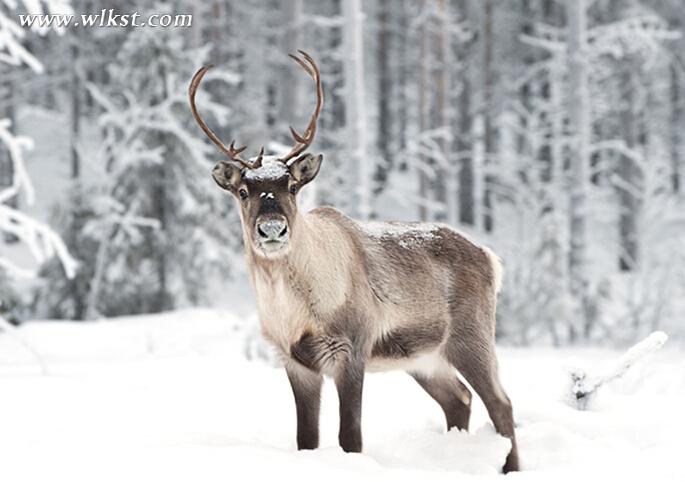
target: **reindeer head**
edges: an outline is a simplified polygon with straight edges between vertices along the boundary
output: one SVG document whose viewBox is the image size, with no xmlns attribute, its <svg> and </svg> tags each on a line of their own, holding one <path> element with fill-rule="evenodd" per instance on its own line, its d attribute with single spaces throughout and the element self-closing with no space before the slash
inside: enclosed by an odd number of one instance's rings
<svg viewBox="0 0 685 482">
<path fill-rule="evenodd" d="M 273 257 L 287 252 L 292 233 L 297 227 L 298 214 L 296 197 L 302 187 L 311 181 L 318 173 L 323 156 L 304 153 L 314 140 L 318 119 L 323 103 L 323 92 L 318 66 L 308 54 L 300 50 L 303 60 L 295 55 L 289 54 L 312 78 L 316 83 L 317 102 L 309 123 L 302 136 L 290 127 L 295 143 L 290 152 L 282 157 L 265 157 L 263 146 L 256 158 L 246 161 L 239 156 L 247 146 L 235 148 L 233 140 L 227 148 L 207 126 L 198 113 L 195 104 L 195 93 L 203 77 L 212 65 L 201 68 L 192 79 L 189 90 L 190 103 L 193 116 L 207 136 L 228 158 L 217 163 L 212 172 L 212 176 L 217 184 L 234 195 L 239 204 L 242 223 L 245 236 L 257 256 Z"/>
</svg>

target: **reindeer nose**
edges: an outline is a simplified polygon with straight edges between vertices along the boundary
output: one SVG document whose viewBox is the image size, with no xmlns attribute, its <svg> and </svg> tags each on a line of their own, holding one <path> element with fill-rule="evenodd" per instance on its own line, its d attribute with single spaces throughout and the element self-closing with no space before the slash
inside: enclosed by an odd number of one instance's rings
<svg viewBox="0 0 685 482">
<path fill-rule="evenodd" d="M 257 232 L 260 237 L 261 238 L 266 241 L 278 241 L 287 235 L 288 229 L 287 224 L 281 220 L 272 219 L 264 222 L 258 223 L 257 228 Z"/>
</svg>

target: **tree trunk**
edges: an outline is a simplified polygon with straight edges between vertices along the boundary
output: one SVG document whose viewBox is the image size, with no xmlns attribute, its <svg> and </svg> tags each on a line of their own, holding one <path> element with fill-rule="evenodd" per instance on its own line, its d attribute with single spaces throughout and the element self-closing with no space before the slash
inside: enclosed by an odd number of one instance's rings
<svg viewBox="0 0 685 482">
<path fill-rule="evenodd" d="M 212 56 L 215 62 L 221 62 L 223 58 L 223 54 L 224 50 L 223 45 L 223 37 L 222 33 L 223 29 L 223 13 L 222 2 L 219 0 L 214 0 L 211 9 L 212 14 L 211 25 Z"/>
<path fill-rule="evenodd" d="M 192 45 L 194 48 L 198 48 L 202 46 L 204 40 L 203 35 L 203 21 L 205 17 L 203 8 L 203 0 L 193 0 L 192 3 L 193 18 L 193 22 L 191 31 L 192 39 Z"/>
<path fill-rule="evenodd" d="M 169 225 L 167 221 L 167 196 L 166 198 L 167 169 L 162 167 L 155 169 L 156 177 L 152 195 L 153 213 L 153 217 L 159 221 L 159 231 L 157 234 L 160 238 L 159 242 L 155 243 L 155 253 L 158 285 L 156 295 L 152 303 L 151 312 L 160 312 L 171 308 L 170 299 L 168 293 L 168 284 L 166 247 L 168 240 L 168 235 Z"/>
<path fill-rule="evenodd" d="M 671 184 L 673 192 L 677 194 L 682 191 L 682 169 L 683 143 L 684 137 L 682 131 L 685 121 L 685 111 L 677 67 L 675 65 L 670 68 L 671 111 L 670 134 L 670 142 L 671 150 L 670 154 L 671 160 Z"/>
<path fill-rule="evenodd" d="M 84 90 L 81 76 L 83 75 L 80 44 L 83 40 L 82 28 L 69 43 L 69 48 L 71 57 L 69 86 L 70 102 L 70 174 L 72 191 L 69 199 L 70 219 L 65 240 L 68 245 L 78 250 L 80 232 L 83 228 L 82 210 L 83 202 L 81 194 L 81 187 L 79 183 L 81 174 L 81 162 L 79 148 L 81 133 L 81 120 L 84 96 Z M 74 307 L 73 318 L 82 321 L 85 317 L 87 304 L 80 286 L 83 280 L 76 276 L 68 281 L 69 289 L 69 295 Z M 74 8 L 80 8 L 76 4 Z"/>
<path fill-rule="evenodd" d="M 155 251 L 154 256 L 156 260 L 157 280 L 158 285 L 156 295 L 152 302 L 151 312 L 160 312 L 173 308 L 173 304 L 169 294 L 168 277 L 169 260 L 167 256 L 167 247 L 170 239 L 169 202 L 167 191 L 169 187 L 169 170 L 166 165 L 153 166 L 153 184 L 151 196 L 151 204 L 152 218 L 159 220 L 159 230 L 155 235 L 159 237 L 153 248 Z M 159 70 L 159 78 L 164 86 L 159 99 L 152 99 L 152 105 L 156 104 L 167 98 L 168 94 L 166 91 L 167 81 L 166 67 L 162 63 Z M 156 144 L 165 146 L 164 134 L 156 133 L 151 134 L 159 138 Z"/>
<path fill-rule="evenodd" d="M 269 48 L 267 44 L 268 38 L 258 37 L 245 43 L 245 49 L 240 68 L 246 81 L 241 84 L 242 95 L 251 100 L 250 107 L 245 110 L 242 121 L 237 126 L 237 132 L 232 132 L 230 137 L 241 138 L 241 144 L 251 145 L 253 140 L 259 139 L 261 141 L 267 137 L 267 131 L 268 117 L 271 112 L 269 107 L 268 68 L 266 53 Z M 244 21 L 250 22 L 251 27 L 256 30 L 263 26 L 264 12 L 265 5 L 254 4 L 254 15 Z M 248 156 L 256 155 L 251 152 Z"/>
<path fill-rule="evenodd" d="M 449 128 L 449 122 L 448 110 L 449 74 L 450 63 L 448 58 L 450 41 L 449 40 L 449 13 L 446 0 L 438 0 L 438 10 L 440 14 L 440 19 L 437 27 L 435 47 L 437 67 L 434 71 L 435 95 L 434 128 Z M 438 162 L 436 162 L 434 184 L 436 200 L 442 207 L 437 218 L 444 221 L 447 217 L 448 212 L 447 191 L 448 170 Z M 444 161 L 449 162 L 450 147 L 447 139 L 441 136 L 439 143 Z"/>
<path fill-rule="evenodd" d="M 461 223 L 470 225 L 474 225 L 474 181 L 473 160 L 472 156 L 465 155 L 465 153 L 472 150 L 472 133 L 471 94 L 471 82 L 468 75 L 468 70 L 464 69 L 463 85 L 459 97 L 459 136 L 457 153 L 459 151 L 461 158 L 461 167 L 459 173 L 459 218 Z"/>
<path fill-rule="evenodd" d="M 585 59 L 587 24 L 585 0 L 577 0 L 567 4 L 567 10 L 569 30 L 568 62 L 569 82 L 569 113 L 571 128 L 575 138 L 570 145 L 570 201 L 569 260 L 570 292 L 577 302 L 576 321 L 585 326 L 586 310 L 585 294 L 587 286 L 586 271 L 586 207 L 589 141 L 591 123 L 588 84 L 588 71 Z M 572 321 L 569 334 L 570 341 L 576 341 L 577 331 Z"/>
<path fill-rule="evenodd" d="M 428 79 L 429 71 L 428 36 L 427 27 L 424 20 L 421 25 L 420 30 L 420 55 L 419 108 L 419 134 L 423 134 L 429 128 L 429 118 Z M 417 159 L 420 165 L 418 169 L 418 174 L 419 218 L 423 221 L 428 220 L 428 210 L 426 204 L 428 197 L 428 191 L 429 181 L 425 173 L 427 160 L 422 154 L 418 154 Z M 427 0 L 422 0 L 421 7 L 421 15 L 425 12 L 427 4 Z"/>
<path fill-rule="evenodd" d="M 483 139 L 485 155 L 484 166 L 490 165 L 492 156 L 494 151 L 493 101 L 492 103 L 494 81 L 493 64 L 493 51 L 494 37 L 493 33 L 494 21 L 493 0 L 483 0 L 483 7 L 483 101 Z M 492 175 L 486 174 L 484 181 L 484 203 L 483 210 L 484 216 L 483 223 L 485 231 L 490 231 L 493 229 L 492 194 L 491 186 L 495 180 Z"/>
<path fill-rule="evenodd" d="M 80 59 L 79 38 L 77 37 L 71 42 L 70 49 L 71 56 L 70 81 L 70 174 L 71 180 L 77 180 L 80 176 L 80 170 L 81 170 L 78 146 L 79 142 L 82 94 L 83 89 L 80 77 Z"/>
<path fill-rule="evenodd" d="M 473 180 L 472 184 L 473 194 L 473 210 L 474 228 L 482 231 L 485 218 L 483 211 L 485 204 L 484 200 L 485 196 L 485 183 L 484 168 L 486 151 L 484 142 L 485 122 L 483 115 L 480 113 L 474 117 L 472 135 L 473 140 L 472 147 L 472 176 Z"/>
<path fill-rule="evenodd" d="M 464 47 L 460 53 L 459 63 L 464 66 L 460 71 L 461 75 L 460 81 L 461 87 L 458 99 L 458 123 L 456 149 L 460 156 L 458 180 L 459 188 L 459 219 L 462 224 L 474 225 L 474 190 L 473 159 L 472 155 L 466 155 L 472 148 L 472 124 L 471 99 L 472 93 L 470 73 L 467 51 Z M 465 20 L 470 18 L 467 0 L 462 0 L 459 6 Z"/>
<path fill-rule="evenodd" d="M 377 140 L 376 145 L 381 158 L 375 170 L 375 185 L 374 192 L 378 195 L 384 188 L 393 164 L 393 157 L 391 151 L 392 129 L 393 125 L 390 107 L 393 96 L 393 90 L 392 73 L 390 67 L 391 36 L 390 25 L 391 17 L 390 0 L 379 0 L 377 15 L 377 46 L 376 53 L 378 69 L 378 115 Z"/>
<path fill-rule="evenodd" d="M 619 202 L 619 232 L 620 246 L 618 263 L 621 271 L 632 271 L 637 261 L 637 201 L 633 191 L 619 185 L 617 191 Z M 636 147 L 637 136 L 636 113 L 634 107 L 634 80 L 630 71 L 626 69 L 622 76 L 622 83 L 625 87 L 624 100 L 626 107 L 622 110 L 620 119 L 623 138 L 628 148 L 632 149 Z M 626 156 L 618 159 L 617 174 L 623 184 L 636 187 L 636 167 L 633 160 Z"/>
<path fill-rule="evenodd" d="M 397 129 L 396 133 L 397 143 L 397 150 L 402 153 L 405 149 L 408 134 L 409 102 L 407 90 L 409 84 L 407 51 L 408 45 L 406 33 L 409 27 L 408 14 L 406 0 L 395 0 L 392 5 L 396 10 L 398 18 L 397 21 L 397 28 L 400 33 L 397 37 L 398 66 L 396 79 L 397 90 Z"/>
<path fill-rule="evenodd" d="M 345 58 L 345 80 L 346 88 L 345 109 L 348 137 L 348 145 L 351 149 L 350 156 L 353 162 L 354 170 L 354 181 L 352 185 L 356 191 L 353 195 L 356 200 L 356 215 L 362 219 L 369 219 L 371 212 L 371 161 L 366 150 L 367 134 L 364 74 L 363 38 L 362 21 L 363 23 L 362 5 L 360 0 L 348 0 L 343 2 Z"/>
<path fill-rule="evenodd" d="M 301 100 L 300 91 L 302 72 L 294 67 L 294 62 L 284 62 L 280 72 L 281 78 L 278 83 L 279 91 L 278 113 L 279 129 L 283 134 L 288 142 L 292 142 L 288 126 L 292 125 L 297 126 L 301 125 L 301 114 L 305 111 L 300 104 Z M 301 33 L 302 0 L 284 0 L 280 2 L 282 14 L 282 22 L 285 30 L 282 44 L 284 52 L 291 53 L 303 48 L 301 44 Z M 295 129 L 301 130 L 300 126 Z"/>
</svg>

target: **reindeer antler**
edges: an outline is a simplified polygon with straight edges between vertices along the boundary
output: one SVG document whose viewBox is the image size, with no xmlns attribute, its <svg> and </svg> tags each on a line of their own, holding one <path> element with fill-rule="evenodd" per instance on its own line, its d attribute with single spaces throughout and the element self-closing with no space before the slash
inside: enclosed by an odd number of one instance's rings
<svg viewBox="0 0 685 482">
<path fill-rule="evenodd" d="M 218 137 L 206 124 L 198 113 L 195 102 L 195 95 L 205 73 L 214 66 L 210 64 L 202 67 L 196 72 L 191 81 L 189 88 L 189 99 L 192 113 L 196 121 L 207 136 L 218 148 L 232 160 L 238 162 L 245 167 L 250 168 L 258 168 L 261 164 L 264 149 L 263 148 L 255 162 L 251 164 L 240 157 L 240 154 L 245 150 L 247 146 L 236 148 L 233 140 L 227 148 Z"/>
<path fill-rule="evenodd" d="M 297 50 L 304 60 L 293 54 L 289 54 L 307 73 L 315 81 L 317 96 L 316 106 L 306 129 L 302 136 L 290 126 L 291 134 L 296 142 L 291 151 L 279 160 L 286 164 L 292 159 L 304 152 L 312 143 L 316 133 L 317 123 L 323 104 L 323 89 L 317 64 L 310 55 L 301 50 Z M 234 141 L 227 147 L 223 144 L 216 134 L 209 128 L 198 113 L 195 102 L 195 94 L 205 74 L 214 65 L 208 65 L 199 69 L 192 78 L 189 88 L 189 97 L 192 114 L 198 124 L 210 140 L 225 154 L 232 160 L 238 162 L 244 167 L 254 169 L 261 167 L 264 153 L 264 147 L 262 147 L 256 159 L 251 163 L 241 158 L 240 154 L 245 150 L 246 146 L 235 148 Z"/>
<path fill-rule="evenodd" d="M 293 54 L 288 55 L 299 64 L 316 83 L 317 100 L 315 108 L 308 125 L 303 135 L 298 134 L 291 126 L 290 129 L 291 133 L 296 143 L 290 152 L 280 159 L 282 162 L 286 163 L 302 153 L 310 146 L 314 139 L 316 133 L 317 123 L 323 104 L 323 89 L 320 77 L 320 73 L 317 65 L 310 55 L 301 50 L 297 50 L 301 54 L 304 60 Z"/>
</svg>

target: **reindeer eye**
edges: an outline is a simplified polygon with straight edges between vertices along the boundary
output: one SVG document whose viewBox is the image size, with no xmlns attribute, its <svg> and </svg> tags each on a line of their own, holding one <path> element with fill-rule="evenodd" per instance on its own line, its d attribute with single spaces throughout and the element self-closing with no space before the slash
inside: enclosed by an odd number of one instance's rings
<svg viewBox="0 0 685 482">
<path fill-rule="evenodd" d="M 248 196 L 248 194 L 246 190 L 242 188 L 239 191 L 239 195 L 242 200 L 245 200 Z"/>
<path fill-rule="evenodd" d="M 293 185 L 289 187 L 289 192 L 294 195 L 297 194 L 298 190 L 298 189 L 297 185 Z"/>
</svg>

